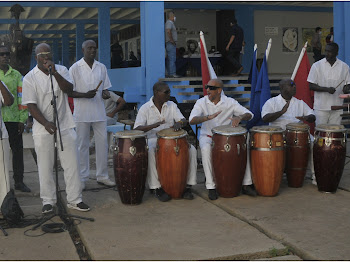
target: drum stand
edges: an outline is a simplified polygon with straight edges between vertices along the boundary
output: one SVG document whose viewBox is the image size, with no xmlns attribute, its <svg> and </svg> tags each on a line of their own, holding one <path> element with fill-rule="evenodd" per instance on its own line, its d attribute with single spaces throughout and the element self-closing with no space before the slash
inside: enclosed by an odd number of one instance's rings
<svg viewBox="0 0 350 262">
<path fill-rule="evenodd" d="M 57 142 L 57 130 L 59 134 L 59 135 L 61 150 L 62 152 L 63 150 L 64 152 L 62 139 L 60 129 L 57 109 L 56 102 L 56 97 L 54 91 L 52 79 L 51 67 L 49 70 L 51 83 L 51 87 L 53 96 L 51 103 L 53 107 L 53 123 L 57 122 L 57 129 L 55 133 L 54 134 L 54 163 L 56 179 L 56 189 L 57 207 L 57 211 L 52 214 L 48 216 L 44 215 L 41 221 L 32 228 L 32 231 L 36 229 L 40 226 L 45 223 L 49 220 L 56 216 L 59 216 L 64 222 L 67 217 L 71 218 L 75 218 L 88 220 L 93 222 L 95 218 L 91 218 L 74 215 L 68 214 L 67 213 L 63 211 L 63 208 L 60 203 L 61 203 L 60 198 L 58 180 L 58 164 L 57 157 L 58 153 Z"/>
</svg>

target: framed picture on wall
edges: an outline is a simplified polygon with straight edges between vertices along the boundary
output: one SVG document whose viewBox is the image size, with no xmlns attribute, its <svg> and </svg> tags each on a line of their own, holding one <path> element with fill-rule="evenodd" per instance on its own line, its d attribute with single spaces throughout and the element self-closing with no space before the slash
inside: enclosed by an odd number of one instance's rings
<svg viewBox="0 0 350 262">
<path fill-rule="evenodd" d="M 294 28 L 289 27 L 287 28 L 283 28 L 282 43 L 282 52 L 297 52 L 298 50 L 298 28 L 292 27 Z"/>
<path fill-rule="evenodd" d="M 306 41 L 308 41 L 307 52 L 313 52 L 311 44 L 312 38 L 315 33 L 315 28 L 302 28 L 302 37 L 303 43 L 304 45 Z M 321 40 L 322 49 L 321 53 L 324 53 L 326 44 L 326 38 L 327 36 L 330 32 L 330 28 L 322 28 L 321 31 L 322 31 Z"/>
</svg>

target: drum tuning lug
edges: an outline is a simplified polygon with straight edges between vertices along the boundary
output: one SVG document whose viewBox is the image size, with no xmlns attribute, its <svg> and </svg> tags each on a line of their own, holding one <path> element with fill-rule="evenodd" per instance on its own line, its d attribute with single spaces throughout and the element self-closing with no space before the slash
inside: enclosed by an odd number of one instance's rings
<svg viewBox="0 0 350 262">
<path fill-rule="evenodd" d="M 214 140 L 212 140 L 211 146 L 213 149 L 215 145 Z"/>
<path fill-rule="evenodd" d="M 176 146 L 174 148 L 176 156 L 180 155 L 179 154 L 179 148 L 180 147 Z"/>
<path fill-rule="evenodd" d="M 299 144 L 298 143 L 298 139 L 295 139 L 294 142 L 295 145 Z"/>
<path fill-rule="evenodd" d="M 268 139 L 267 144 L 271 150 L 272 147 L 272 142 L 273 141 L 269 140 Z"/>
<path fill-rule="evenodd" d="M 119 152 L 119 148 L 120 147 L 116 146 L 114 148 L 115 153 L 118 154 Z"/>
<path fill-rule="evenodd" d="M 132 146 L 129 148 L 130 155 L 131 154 L 133 156 L 135 156 L 136 152 L 136 147 Z"/>
<path fill-rule="evenodd" d="M 240 146 L 241 145 L 237 144 L 237 154 L 240 155 Z"/>
<path fill-rule="evenodd" d="M 157 141 L 156 148 L 156 152 L 160 151 L 159 150 L 159 145 Z"/>
<path fill-rule="evenodd" d="M 326 139 L 325 137 L 325 144 L 328 148 L 331 144 L 331 140 L 328 136 Z"/>
<path fill-rule="evenodd" d="M 227 152 L 229 152 L 231 148 L 231 147 L 228 143 L 224 145 L 224 150 Z"/>
<path fill-rule="evenodd" d="M 247 146 L 247 144 L 245 142 L 243 145 L 243 149 L 246 150 Z"/>
</svg>

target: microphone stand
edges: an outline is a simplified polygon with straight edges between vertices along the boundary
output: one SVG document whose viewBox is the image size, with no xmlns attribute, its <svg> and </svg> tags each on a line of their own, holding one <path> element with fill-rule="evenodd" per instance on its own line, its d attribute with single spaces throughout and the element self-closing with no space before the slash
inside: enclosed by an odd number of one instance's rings
<svg viewBox="0 0 350 262">
<path fill-rule="evenodd" d="M 68 214 L 64 212 L 62 207 L 61 204 L 59 191 L 58 178 L 58 158 L 57 135 L 57 131 L 58 131 L 60 142 L 61 151 L 64 151 L 63 145 L 60 128 L 57 109 L 56 98 L 54 91 L 52 77 L 51 67 L 50 65 L 49 70 L 50 78 L 52 94 L 52 99 L 51 104 L 53 107 L 53 123 L 57 122 L 57 129 L 55 133 L 54 134 L 54 164 L 56 179 L 56 187 L 57 209 L 57 214 L 55 211 L 52 215 L 46 216 L 44 215 L 41 221 L 32 228 L 32 230 L 34 230 L 49 220 L 56 216 L 59 216 L 64 222 L 68 217 L 72 218 L 76 218 L 88 220 L 93 222 L 95 218 L 91 218 L 80 216 Z"/>
</svg>

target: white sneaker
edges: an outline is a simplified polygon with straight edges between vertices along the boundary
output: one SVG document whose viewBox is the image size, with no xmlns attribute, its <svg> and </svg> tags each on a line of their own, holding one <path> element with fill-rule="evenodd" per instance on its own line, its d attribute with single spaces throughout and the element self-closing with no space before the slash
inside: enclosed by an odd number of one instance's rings
<svg viewBox="0 0 350 262">
<path fill-rule="evenodd" d="M 97 182 L 98 184 L 107 186 L 112 187 L 116 185 L 116 183 L 112 181 L 108 178 L 107 179 L 99 180 Z"/>
<path fill-rule="evenodd" d="M 317 185 L 316 178 L 314 173 L 312 173 L 312 183 L 313 185 Z"/>
</svg>

